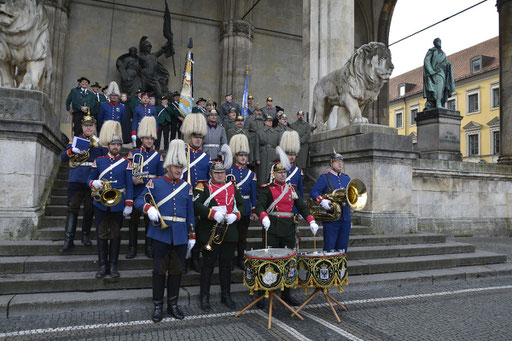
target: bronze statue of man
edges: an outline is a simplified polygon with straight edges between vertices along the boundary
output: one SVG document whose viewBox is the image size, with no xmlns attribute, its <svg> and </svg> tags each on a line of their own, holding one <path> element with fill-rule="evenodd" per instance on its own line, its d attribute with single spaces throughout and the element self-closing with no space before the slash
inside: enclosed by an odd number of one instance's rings
<svg viewBox="0 0 512 341">
<path fill-rule="evenodd" d="M 447 100 L 455 90 L 455 85 L 453 76 L 452 65 L 448 62 L 445 54 L 441 48 L 441 40 L 437 38 L 433 41 L 434 47 L 429 49 L 424 59 L 423 78 L 423 97 L 427 99 L 425 106 L 425 109 L 440 108 L 444 108 L 445 104 Z"/>
</svg>

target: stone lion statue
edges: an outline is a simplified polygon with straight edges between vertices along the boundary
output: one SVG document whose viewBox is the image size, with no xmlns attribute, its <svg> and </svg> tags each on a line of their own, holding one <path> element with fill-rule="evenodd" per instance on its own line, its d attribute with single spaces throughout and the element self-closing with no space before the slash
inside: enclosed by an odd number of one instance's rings
<svg viewBox="0 0 512 341">
<path fill-rule="evenodd" d="M 358 48 L 342 68 L 334 71 L 319 80 L 314 87 L 313 100 L 312 121 L 319 130 L 327 130 L 326 123 L 334 106 L 339 106 L 336 129 L 355 123 L 368 123 L 368 120 L 361 115 L 367 105 L 376 100 L 382 87 L 389 79 L 394 67 L 391 61 L 391 53 L 384 43 L 376 42 L 371 42 Z"/>
<path fill-rule="evenodd" d="M 52 69 L 52 59 L 49 41 L 50 37 L 48 18 L 45 11 L 43 0 L 18 0 L 16 1 L 0 1 L 0 86 L 5 87 L 40 90 L 49 89 Z"/>
</svg>

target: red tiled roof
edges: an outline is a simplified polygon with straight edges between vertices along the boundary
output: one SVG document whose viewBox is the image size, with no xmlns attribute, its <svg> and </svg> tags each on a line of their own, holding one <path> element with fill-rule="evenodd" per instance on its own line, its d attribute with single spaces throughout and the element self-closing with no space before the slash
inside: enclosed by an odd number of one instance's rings
<svg viewBox="0 0 512 341">
<path fill-rule="evenodd" d="M 452 64 L 455 82 L 456 81 L 494 69 L 499 67 L 499 37 L 495 37 L 486 41 L 447 56 L 448 61 Z M 389 100 L 392 101 L 398 99 L 398 85 L 404 83 L 409 83 L 414 85 L 408 90 L 403 97 L 409 96 L 423 91 L 423 65 L 417 68 L 390 79 L 389 84 Z M 480 70 L 481 71 L 471 74 L 470 69 L 470 61 L 472 58 L 481 55 L 493 58 Z"/>
</svg>

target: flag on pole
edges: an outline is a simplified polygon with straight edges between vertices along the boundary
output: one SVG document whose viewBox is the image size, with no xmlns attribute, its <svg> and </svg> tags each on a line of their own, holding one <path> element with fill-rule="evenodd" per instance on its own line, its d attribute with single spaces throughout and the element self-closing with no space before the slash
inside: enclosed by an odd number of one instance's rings
<svg viewBox="0 0 512 341">
<path fill-rule="evenodd" d="M 186 58 L 183 80 L 182 88 L 180 93 L 179 106 L 179 110 L 182 116 L 184 117 L 191 113 L 193 105 L 193 63 L 194 65 L 192 49 L 193 45 L 192 38 L 190 38 L 188 46 L 187 45 L 188 50 Z"/>
<path fill-rule="evenodd" d="M 245 85 L 243 93 L 242 104 L 242 116 L 244 119 L 244 123 L 248 115 L 248 66 L 246 66 L 246 70 Z"/>
</svg>

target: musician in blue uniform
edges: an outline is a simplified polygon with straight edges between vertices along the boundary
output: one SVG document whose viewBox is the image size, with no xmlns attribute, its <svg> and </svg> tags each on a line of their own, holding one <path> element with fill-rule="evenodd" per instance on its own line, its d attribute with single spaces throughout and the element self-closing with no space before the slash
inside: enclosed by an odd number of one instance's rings
<svg viewBox="0 0 512 341">
<path fill-rule="evenodd" d="M 346 188 L 350 181 L 350 177 L 342 172 L 343 168 L 343 158 L 341 154 L 334 152 L 331 158 L 330 164 L 331 168 L 327 173 L 321 175 L 314 185 L 310 193 L 310 197 L 318 202 L 326 210 L 331 210 L 331 201 L 322 197 L 326 194 L 330 193 L 335 190 L 341 188 Z M 351 214 L 349 206 L 341 206 L 341 217 L 336 221 L 324 221 L 323 226 L 324 250 L 328 251 L 333 250 L 338 250 L 344 253 L 347 252 L 351 227 Z"/>
<path fill-rule="evenodd" d="M 101 127 L 105 121 L 110 120 L 114 120 L 120 122 L 122 125 L 127 115 L 125 106 L 119 102 L 120 91 L 118 86 L 116 82 L 111 82 L 107 90 L 107 93 L 110 99 L 110 102 L 101 103 L 98 115 L 98 125 L 101 129 Z"/>
<path fill-rule="evenodd" d="M 91 242 L 89 238 L 89 233 L 91 229 L 93 217 L 93 211 L 91 193 L 88 183 L 88 179 L 93 161 L 98 157 L 106 154 L 107 150 L 98 144 L 99 139 L 94 135 L 95 131 L 96 120 L 91 115 L 87 115 L 82 120 L 81 125 L 82 132 L 81 138 L 89 141 L 88 147 L 82 149 L 73 146 L 71 141 L 61 155 L 62 162 L 69 162 L 70 167 L 67 194 L 67 204 L 68 208 L 67 213 L 65 229 L 65 240 L 60 252 L 66 251 L 74 246 L 74 238 L 76 230 L 79 211 L 82 201 L 84 206 L 82 225 L 82 232 L 81 243 L 87 246 L 91 246 Z"/>
<path fill-rule="evenodd" d="M 123 215 L 127 216 L 132 213 L 133 199 L 132 168 L 129 160 L 120 156 L 122 143 L 120 122 L 115 121 L 106 121 L 100 134 L 100 145 L 108 145 L 108 154 L 97 158 L 93 163 L 91 172 L 88 180 L 90 188 L 94 191 L 99 191 L 98 196 L 94 198 L 94 212 L 96 224 L 99 269 L 95 278 L 103 278 L 108 272 L 114 279 L 120 276 L 117 270 L 117 265 L 120 247 L 120 230 L 123 220 Z M 101 195 L 108 189 L 106 181 L 110 182 L 110 186 L 119 192 L 114 198 L 119 198 L 117 204 L 115 200 L 104 202 Z"/>
<path fill-rule="evenodd" d="M 237 249 L 238 265 L 242 271 L 244 268 L 244 253 L 246 249 L 246 243 L 248 228 L 251 220 L 259 219 L 255 213 L 256 197 L 256 177 L 255 173 L 247 168 L 248 159 L 250 151 L 249 143 L 247 137 L 241 133 L 233 136 L 229 145 L 232 152 L 235 156 L 235 165 L 226 171 L 228 181 L 234 181 L 242 194 L 246 208 L 245 212 L 242 212 L 242 217 L 236 224 L 239 236 Z"/>
<path fill-rule="evenodd" d="M 153 259 L 152 284 L 154 309 L 152 317 L 153 322 L 160 322 L 163 317 L 163 299 L 166 281 L 166 272 L 168 272 L 167 283 L 167 312 L 176 319 L 183 319 L 184 315 L 177 304 L 178 300 L 182 269 L 184 264 L 187 251 L 187 244 L 190 250 L 195 244 L 194 225 L 194 215 L 191 185 L 180 179 L 184 168 L 187 164 L 185 146 L 183 140 L 172 140 L 164 163 L 167 173 L 164 177 L 158 177 L 150 180 L 135 202 L 136 209 L 147 214 L 150 220 L 147 236 L 152 239 Z M 169 227 L 162 227 L 161 220 Z"/>
<path fill-rule="evenodd" d="M 191 113 L 186 116 L 182 124 L 181 129 L 185 139 L 187 139 L 190 148 L 186 148 L 186 152 L 190 154 L 190 163 L 184 171 L 182 177 L 182 179 L 190 183 L 193 189 L 201 181 L 205 181 L 209 179 L 209 175 L 211 163 L 209 155 L 201 150 L 200 149 L 203 143 L 203 138 L 207 132 L 206 120 L 202 114 L 198 113 Z M 201 267 L 200 265 L 199 258 L 201 250 L 199 245 L 195 246 L 191 253 L 191 266 L 196 272 L 200 272 Z M 197 231 L 198 239 L 200 233 Z M 184 272 L 188 271 L 185 267 Z M 189 174 L 188 168 L 190 171 L 190 177 Z"/>
<path fill-rule="evenodd" d="M 134 146 L 140 146 L 141 144 L 140 140 L 137 139 L 137 134 L 138 126 L 143 117 L 148 116 L 153 116 L 157 121 L 158 119 L 156 107 L 149 104 L 149 96 L 146 92 L 141 95 L 142 104 L 137 106 L 133 112 L 132 125 L 132 129 L 131 136 Z"/>
<path fill-rule="evenodd" d="M 128 159 L 132 162 L 132 178 L 134 191 L 133 195 L 134 201 L 139 197 L 150 179 L 163 176 L 163 159 L 161 154 L 153 148 L 154 143 L 157 135 L 156 128 L 156 123 L 153 117 L 144 117 L 139 125 L 138 133 L 143 145 L 139 148 L 131 150 L 128 155 Z M 129 226 L 129 251 L 125 258 L 130 259 L 135 258 L 137 253 L 137 238 L 139 221 L 141 216 L 144 216 L 145 232 L 146 236 L 148 231 L 149 218 L 136 208 L 131 215 Z M 153 257 L 150 237 L 146 237 L 145 242 L 145 253 L 148 258 Z"/>
</svg>

